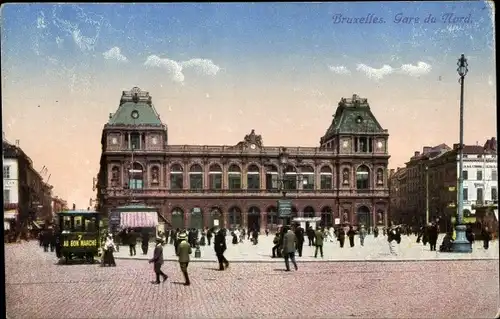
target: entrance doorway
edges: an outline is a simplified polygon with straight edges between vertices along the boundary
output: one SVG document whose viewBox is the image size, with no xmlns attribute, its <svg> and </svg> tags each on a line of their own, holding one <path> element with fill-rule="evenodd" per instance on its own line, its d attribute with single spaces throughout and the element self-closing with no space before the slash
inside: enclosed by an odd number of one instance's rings
<svg viewBox="0 0 500 319">
<path fill-rule="evenodd" d="M 260 209 L 256 207 L 251 207 L 248 212 L 247 217 L 247 227 L 250 231 L 250 229 L 255 229 L 260 230 L 261 218 L 260 213 Z"/>
<path fill-rule="evenodd" d="M 182 229 L 185 227 L 184 224 L 184 212 L 182 209 L 178 208 L 174 208 L 172 211 L 171 220 L 172 228 L 175 229 Z"/>
<path fill-rule="evenodd" d="M 193 228 L 199 230 L 199 229 L 203 229 L 203 214 L 200 208 L 199 207 L 195 207 L 191 210 L 189 228 Z"/>
<path fill-rule="evenodd" d="M 357 224 L 359 228 L 362 225 L 364 225 L 366 229 L 370 229 L 370 228 L 372 225 L 370 215 L 370 211 L 368 207 L 364 206 L 360 206 L 357 210 L 356 214 L 357 216 Z"/>
<path fill-rule="evenodd" d="M 222 219 L 222 215 L 221 211 L 217 208 L 212 208 L 210 216 L 210 222 L 208 226 L 211 227 L 209 228 L 216 227 L 223 228 L 224 226 L 223 220 Z"/>
</svg>

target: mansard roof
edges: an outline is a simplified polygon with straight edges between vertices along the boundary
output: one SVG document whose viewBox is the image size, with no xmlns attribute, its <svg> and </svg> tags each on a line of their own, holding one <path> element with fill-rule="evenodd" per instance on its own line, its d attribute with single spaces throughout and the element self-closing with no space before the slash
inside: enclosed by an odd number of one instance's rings
<svg viewBox="0 0 500 319">
<path fill-rule="evenodd" d="M 366 98 L 361 98 L 355 94 L 354 94 L 352 98 L 342 98 L 338 104 L 338 106 L 331 124 L 325 134 L 324 139 L 330 139 L 333 135 L 342 134 L 379 133 L 387 134 L 387 130 L 384 130 L 371 111 Z"/>
<path fill-rule="evenodd" d="M 138 125 L 159 126 L 163 125 L 158 114 L 155 109 L 152 103 L 152 98 L 149 94 L 149 92 L 143 91 L 138 87 L 134 87 L 129 91 L 123 91 L 119 106 L 117 110 L 114 114 L 110 114 L 108 125 Z M 133 111 L 135 111 L 138 116 L 135 120 L 132 116 Z"/>
</svg>

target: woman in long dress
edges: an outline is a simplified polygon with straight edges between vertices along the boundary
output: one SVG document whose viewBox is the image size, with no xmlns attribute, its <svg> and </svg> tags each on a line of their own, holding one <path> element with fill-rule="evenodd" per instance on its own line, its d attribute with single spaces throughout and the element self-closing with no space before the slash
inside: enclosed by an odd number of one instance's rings
<svg viewBox="0 0 500 319">
<path fill-rule="evenodd" d="M 116 265 L 113 253 L 116 249 L 111 233 L 106 236 L 106 240 L 104 246 L 103 262 L 103 266 L 116 266 Z"/>
</svg>

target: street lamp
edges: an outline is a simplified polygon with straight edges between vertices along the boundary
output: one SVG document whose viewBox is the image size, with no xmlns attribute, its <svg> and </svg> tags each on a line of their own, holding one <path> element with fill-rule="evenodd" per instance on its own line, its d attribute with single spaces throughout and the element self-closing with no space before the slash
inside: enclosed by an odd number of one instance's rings
<svg viewBox="0 0 500 319">
<path fill-rule="evenodd" d="M 426 176 L 426 225 L 430 224 L 429 223 L 429 171 L 428 173 L 429 168 L 426 164 L 425 168 Z"/>
<path fill-rule="evenodd" d="M 134 200 L 134 190 L 136 186 L 132 187 L 131 183 L 133 175 L 133 174 L 137 172 L 134 170 L 134 156 L 135 146 L 132 142 L 131 145 L 131 162 L 129 166 L 129 175 L 128 173 L 129 178 L 128 185 L 128 189 L 130 192 L 130 202 L 131 204 Z M 133 126 L 135 129 L 136 121 L 139 117 L 139 113 L 137 110 L 133 110 L 130 115 L 133 121 Z M 137 183 L 134 177 L 134 183 L 137 184 Z"/>
<path fill-rule="evenodd" d="M 459 172 L 458 185 L 457 216 L 456 239 L 453 243 L 453 251 L 455 252 L 472 253 L 472 246 L 466 238 L 465 232 L 467 227 L 463 223 L 463 156 L 464 120 L 464 80 L 468 70 L 468 63 L 463 53 L 457 63 L 457 71 L 460 77 L 459 79 L 460 87 L 460 117 L 459 132 L 460 136 L 459 141 Z"/>
<path fill-rule="evenodd" d="M 284 184 L 285 182 L 284 178 L 285 174 L 285 169 L 288 162 L 288 153 L 286 148 L 281 148 L 278 156 L 279 164 L 279 168 L 278 185 L 280 193 L 282 194 L 282 198 L 278 202 L 278 215 L 282 220 L 282 225 L 285 226 L 286 224 L 286 219 L 291 217 L 291 200 L 286 200 L 286 189 Z"/>
</svg>

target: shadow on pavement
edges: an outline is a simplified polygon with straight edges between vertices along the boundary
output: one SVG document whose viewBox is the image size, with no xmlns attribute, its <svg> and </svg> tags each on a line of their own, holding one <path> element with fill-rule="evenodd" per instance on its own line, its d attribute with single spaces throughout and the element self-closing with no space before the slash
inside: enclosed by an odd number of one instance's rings
<svg viewBox="0 0 500 319">
<path fill-rule="evenodd" d="M 273 269 L 273 271 L 281 272 L 285 272 L 286 270 L 281 268 L 279 269 Z"/>
<path fill-rule="evenodd" d="M 173 283 L 171 284 L 178 285 L 184 285 L 184 283 L 183 282 L 175 281 L 170 283 Z"/>
<path fill-rule="evenodd" d="M 217 268 L 205 268 L 207 267 L 201 269 L 207 270 L 216 271 L 221 271 Z"/>
<path fill-rule="evenodd" d="M 55 262 L 54 265 L 59 265 L 63 266 L 68 265 L 99 265 L 100 263 L 100 261 L 98 260 L 94 260 L 93 264 L 85 260 L 68 260 L 67 264 L 66 261 L 63 259 L 62 259 Z"/>
</svg>

